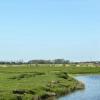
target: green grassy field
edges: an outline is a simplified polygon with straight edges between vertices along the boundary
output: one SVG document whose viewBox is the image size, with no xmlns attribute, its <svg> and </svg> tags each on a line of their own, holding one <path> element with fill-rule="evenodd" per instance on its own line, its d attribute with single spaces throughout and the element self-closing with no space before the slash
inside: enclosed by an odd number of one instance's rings
<svg viewBox="0 0 100 100">
<path fill-rule="evenodd" d="M 9 67 L 0 67 L 0 100 L 38 100 L 42 98 L 43 100 L 46 99 L 51 96 L 58 96 L 66 94 L 70 92 L 79 89 L 81 89 L 85 86 L 70 76 L 70 74 L 100 74 L 100 67 L 76 67 L 71 65 L 67 67 L 66 67 L 62 65 L 51 65 L 53 66 L 47 65 L 22 65 L 20 66 L 12 65 L 11 68 L 9 64 Z"/>
</svg>

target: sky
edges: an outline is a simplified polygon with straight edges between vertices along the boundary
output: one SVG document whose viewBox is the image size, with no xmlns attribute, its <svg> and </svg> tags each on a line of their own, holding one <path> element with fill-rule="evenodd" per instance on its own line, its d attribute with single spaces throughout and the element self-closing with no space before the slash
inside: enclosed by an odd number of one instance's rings
<svg viewBox="0 0 100 100">
<path fill-rule="evenodd" d="M 41 59 L 52 59 L 61 58 L 68 59 L 72 61 L 81 61 L 100 60 L 100 0 L 1 0 L 0 3 L 0 60 L 20 60 Z"/>
</svg>

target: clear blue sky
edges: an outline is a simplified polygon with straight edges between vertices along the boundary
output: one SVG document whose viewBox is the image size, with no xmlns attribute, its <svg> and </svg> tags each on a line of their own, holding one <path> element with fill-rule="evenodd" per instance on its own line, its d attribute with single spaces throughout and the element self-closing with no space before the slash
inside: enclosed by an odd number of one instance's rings
<svg viewBox="0 0 100 100">
<path fill-rule="evenodd" d="M 25 60 L 34 59 L 47 59 L 62 58 L 69 59 L 73 61 L 96 60 L 100 60 L 100 0 L 1 0 L 0 3 L 0 60 L 12 60 L 21 59 Z"/>
</svg>

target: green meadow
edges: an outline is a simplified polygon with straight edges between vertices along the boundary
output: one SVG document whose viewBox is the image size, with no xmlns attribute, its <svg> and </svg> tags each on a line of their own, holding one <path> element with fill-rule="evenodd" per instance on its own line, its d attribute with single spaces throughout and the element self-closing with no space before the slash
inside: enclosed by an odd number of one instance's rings
<svg viewBox="0 0 100 100">
<path fill-rule="evenodd" d="M 52 97 L 58 97 L 62 95 L 64 95 L 76 90 L 82 89 L 84 88 L 84 84 L 78 81 L 72 77 L 73 75 L 80 74 L 100 74 L 100 67 L 94 67 L 96 66 L 89 67 L 82 65 L 80 67 L 76 67 L 76 65 L 72 65 L 72 64 L 67 66 L 63 65 L 50 65 L 46 64 L 44 65 L 0 65 L 0 100 L 47 100 L 47 98 Z M 53 100 L 52 98 L 51 100 Z"/>
</svg>

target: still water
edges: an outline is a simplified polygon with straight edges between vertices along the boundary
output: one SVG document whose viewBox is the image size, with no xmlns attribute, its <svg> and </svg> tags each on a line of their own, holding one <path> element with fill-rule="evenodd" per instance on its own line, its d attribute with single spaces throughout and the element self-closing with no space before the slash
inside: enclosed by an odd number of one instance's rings
<svg viewBox="0 0 100 100">
<path fill-rule="evenodd" d="M 79 80 L 82 81 L 85 85 L 85 90 L 75 92 L 63 97 L 62 97 L 57 100 L 100 100 L 100 75 L 89 75 L 87 76 L 81 76 L 75 77 Z"/>
</svg>

